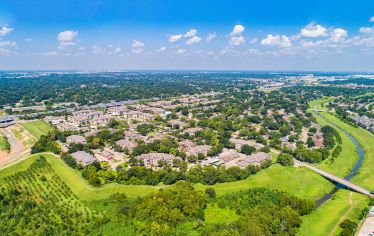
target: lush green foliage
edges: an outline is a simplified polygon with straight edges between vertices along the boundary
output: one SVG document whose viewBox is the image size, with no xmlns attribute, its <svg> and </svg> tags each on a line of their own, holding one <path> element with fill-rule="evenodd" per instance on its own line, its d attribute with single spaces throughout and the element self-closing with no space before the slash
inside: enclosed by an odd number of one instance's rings
<svg viewBox="0 0 374 236">
<path fill-rule="evenodd" d="M 61 179 L 55 175 L 53 170 L 44 157 L 40 157 L 26 170 L 0 180 L 0 234 L 5 235 L 12 233 L 16 233 L 22 235 L 30 234 L 37 235 L 60 235 L 87 234 L 99 225 L 106 221 L 104 217 L 86 207 L 83 202 L 78 199 Z"/>
</svg>

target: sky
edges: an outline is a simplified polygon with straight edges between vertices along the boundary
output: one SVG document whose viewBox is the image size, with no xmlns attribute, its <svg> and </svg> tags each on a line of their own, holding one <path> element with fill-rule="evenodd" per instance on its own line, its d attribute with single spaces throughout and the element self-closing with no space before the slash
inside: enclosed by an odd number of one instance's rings
<svg viewBox="0 0 374 236">
<path fill-rule="evenodd" d="M 299 0 L 269 0 L 265 1 L 241 0 L 140 0 L 66 0 L 62 1 L 44 0 L 0 0 L 0 70 L 247 70 L 350 71 L 374 72 L 374 2 L 370 0 L 343 1 L 339 0 L 315 0 L 311 1 Z"/>
</svg>

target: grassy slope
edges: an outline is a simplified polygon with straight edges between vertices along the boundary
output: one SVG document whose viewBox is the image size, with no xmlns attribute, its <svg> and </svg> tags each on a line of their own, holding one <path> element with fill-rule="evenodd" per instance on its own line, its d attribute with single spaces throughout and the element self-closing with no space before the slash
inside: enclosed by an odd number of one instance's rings
<svg viewBox="0 0 374 236">
<path fill-rule="evenodd" d="M 327 235 L 333 231 L 335 224 L 338 224 L 342 217 L 344 217 L 356 220 L 362 209 L 368 204 L 368 197 L 355 193 L 353 194 L 352 207 L 349 206 L 348 197 L 350 191 L 344 190 L 340 190 L 335 197 L 327 201 L 318 209 L 311 214 L 304 217 L 302 226 L 299 235 Z M 363 187 L 370 189 L 370 187 L 374 186 L 374 179 L 371 173 L 374 165 L 374 135 L 361 128 L 355 128 L 341 121 L 334 116 L 325 112 L 319 113 L 328 121 L 340 127 L 356 138 L 365 151 L 365 158 L 362 166 L 359 172 L 351 181 Z M 342 152 L 333 164 L 329 165 L 326 163 L 321 164 L 320 168 L 324 169 L 333 173 L 341 173 L 338 175 L 342 176 L 344 171 L 352 166 L 354 162 L 353 160 L 358 158 L 355 150 L 353 154 L 352 147 L 354 151 L 356 148 L 349 145 L 346 141 L 352 142 L 348 139 L 343 137 L 342 133 L 341 133 L 343 140 L 343 150 Z M 328 99 L 321 99 L 310 104 L 313 109 L 315 104 L 317 104 L 319 109 L 323 109 L 319 103 L 328 101 Z M 351 157 L 347 156 L 349 152 L 352 153 Z M 322 119 L 318 118 L 318 121 L 324 122 Z"/>
<path fill-rule="evenodd" d="M 321 196 L 331 190 L 333 186 L 330 182 L 313 172 L 303 168 L 284 167 L 276 164 L 269 168 L 261 171 L 255 175 L 253 175 L 244 180 L 228 183 L 221 183 L 211 186 L 197 184 L 195 188 L 203 190 L 209 187 L 214 188 L 218 196 L 226 193 L 238 191 L 245 189 L 257 187 L 264 187 L 286 191 L 291 194 L 299 197 L 313 200 L 317 200 Z"/>
<path fill-rule="evenodd" d="M 48 134 L 48 132 L 52 130 L 52 127 L 47 123 L 41 120 L 36 120 L 38 121 L 33 121 L 22 124 L 23 127 L 31 134 L 35 137 L 38 138 L 42 135 L 44 135 Z"/>
<path fill-rule="evenodd" d="M 255 187 L 267 187 L 286 191 L 297 196 L 314 200 L 328 191 L 332 188 L 332 184 L 318 175 L 306 169 L 297 169 L 290 167 L 283 167 L 279 165 L 273 165 L 273 166 L 254 175 L 245 180 L 228 183 L 217 184 L 212 186 L 197 184 L 196 189 L 203 190 L 208 187 L 212 187 L 217 190 L 217 194 L 223 194 L 228 192 L 232 192 Z M 129 198 L 133 198 L 145 195 L 167 186 L 162 185 L 156 186 L 136 186 L 122 185 L 114 183 L 103 186 L 99 188 L 88 186 L 78 171 L 73 170 L 64 163 L 61 159 L 50 154 L 45 154 L 49 163 L 52 165 L 57 175 L 65 181 L 75 194 L 82 199 L 88 200 L 96 200 L 108 197 L 113 193 L 118 192 L 125 193 Z M 34 155 L 29 158 L 21 162 L 0 171 L 0 178 L 25 169 L 36 159 L 38 155 Z"/>
</svg>

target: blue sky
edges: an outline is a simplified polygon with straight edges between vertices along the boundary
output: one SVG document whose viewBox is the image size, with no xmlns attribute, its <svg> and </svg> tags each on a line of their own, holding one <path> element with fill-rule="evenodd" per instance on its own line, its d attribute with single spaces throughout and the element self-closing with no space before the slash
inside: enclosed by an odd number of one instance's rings
<svg viewBox="0 0 374 236">
<path fill-rule="evenodd" d="M 145 0 L 141 1 L 125 0 L 66 0 L 62 1 L 42 0 L 1 0 L 0 9 L 0 69 L 151 69 L 274 70 L 366 71 L 374 71 L 374 2 L 369 0 L 343 1 L 332 0 L 296 1 L 285 1 L 191 0 L 187 1 L 163 0 Z"/>
</svg>

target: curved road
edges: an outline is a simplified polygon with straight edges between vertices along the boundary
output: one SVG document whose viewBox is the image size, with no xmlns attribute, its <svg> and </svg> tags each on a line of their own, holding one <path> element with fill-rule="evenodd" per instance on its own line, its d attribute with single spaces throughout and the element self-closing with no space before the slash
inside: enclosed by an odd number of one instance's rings
<svg viewBox="0 0 374 236">
<path fill-rule="evenodd" d="M 30 154 L 30 149 L 26 149 L 26 148 L 22 142 L 15 138 L 13 134 L 9 128 L 5 128 L 1 131 L 5 134 L 8 139 L 9 144 L 11 145 L 11 152 L 0 156 L 0 166 L 4 166 L 21 158 Z"/>
</svg>

